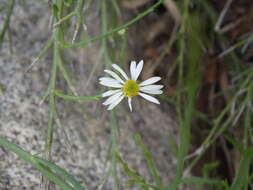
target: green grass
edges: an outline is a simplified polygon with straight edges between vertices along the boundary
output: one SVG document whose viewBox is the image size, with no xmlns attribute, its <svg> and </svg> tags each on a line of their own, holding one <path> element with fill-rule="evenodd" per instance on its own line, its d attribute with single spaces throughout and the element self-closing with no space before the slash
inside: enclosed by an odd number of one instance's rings
<svg viewBox="0 0 253 190">
<path fill-rule="evenodd" d="M 80 182 L 77 181 L 72 175 L 62 168 L 47 160 L 41 158 L 35 155 L 33 155 L 23 150 L 19 147 L 4 138 L 0 137 L 0 145 L 5 148 L 15 153 L 22 159 L 30 164 L 35 168 L 42 173 L 42 175 L 47 177 L 47 179 L 48 179 L 56 184 L 64 190 L 84 190 Z"/>
<path fill-rule="evenodd" d="M 7 14 L 4 22 L 2 27 L 0 29 L 0 50 L 2 47 L 3 41 L 6 34 L 7 33 L 8 35 L 10 50 L 12 49 L 12 40 L 10 30 L 10 25 L 11 19 L 13 12 L 15 6 L 16 0 L 12 0 L 8 2 L 10 3 L 8 4 L 7 4 L 0 8 L 0 13 L 6 9 L 7 10 Z M 11 50 L 10 52 L 12 52 Z"/>
</svg>

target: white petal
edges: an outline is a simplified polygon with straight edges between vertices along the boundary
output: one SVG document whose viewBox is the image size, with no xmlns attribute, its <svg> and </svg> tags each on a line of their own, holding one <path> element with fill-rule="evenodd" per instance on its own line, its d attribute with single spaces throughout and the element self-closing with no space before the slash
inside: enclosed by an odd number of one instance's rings
<svg viewBox="0 0 253 190">
<path fill-rule="evenodd" d="M 110 87 L 119 88 L 123 87 L 123 85 L 117 82 L 118 83 L 113 82 L 109 82 L 101 81 L 100 84 L 104 86 Z"/>
<path fill-rule="evenodd" d="M 161 94 L 164 92 L 161 90 L 140 90 L 140 91 L 150 94 Z"/>
<path fill-rule="evenodd" d="M 124 82 L 115 72 L 108 70 L 103 70 L 110 75 L 118 81 L 123 84 Z"/>
<path fill-rule="evenodd" d="M 132 112 L 132 108 L 131 101 L 133 99 L 129 98 L 128 99 L 128 104 L 131 112 Z"/>
<path fill-rule="evenodd" d="M 140 87 L 140 90 L 146 90 L 150 91 L 155 90 L 159 90 L 164 87 L 162 86 L 164 85 L 146 85 L 148 86 L 144 86 Z"/>
<path fill-rule="evenodd" d="M 134 79 L 136 68 L 136 61 L 131 61 L 130 68 L 131 79 Z"/>
<path fill-rule="evenodd" d="M 150 78 L 144 81 L 139 84 L 141 86 L 149 85 L 159 81 L 160 79 L 161 81 L 161 77 L 154 77 Z"/>
<path fill-rule="evenodd" d="M 137 66 L 135 71 L 135 75 L 133 76 L 133 80 L 135 80 L 135 82 L 138 78 L 142 70 L 143 66 L 143 60 L 141 60 Z"/>
<path fill-rule="evenodd" d="M 119 72 L 120 72 L 123 77 L 127 80 L 129 80 L 128 76 L 126 74 L 118 65 L 114 64 L 112 64 L 113 68 L 117 70 Z"/>
<path fill-rule="evenodd" d="M 103 105 L 107 105 L 112 104 L 119 99 L 120 95 L 121 97 L 123 93 L 122 92 L 118 92 L 120 93 L 117 93 L 109 97 L 103 104 Z"/>
<path fill-rule="evenodd" d="M 139 92 L 139 95 L 143 97 L 145 99 L 151 102 L 158 104 L 160 104 L 160 102 L 155 98 L 146 94 L 142 93 Z"/>
<path fill-rule="evenodd" d="M 102 97 L 106 97 L 116 94 L 116 93 L 122 91 L 120 89 L 118 90 L 111 90 L 107 91 L 102 94 Z"/>
<path fill-rule="evenodd" d="M 121 102 L 124 97 L 124 95 L 122 95 L 122 96 L 118 98 L 115 102 L 110 105 L 107 110 L 111 110 Z"/>
<path fill-rule="evenodd" d="M 119 83 L 119 81 L 115 79 L 108 77 L 102 77 L 98 79 L 102 82 L 112 82 Z"/>
</svg>

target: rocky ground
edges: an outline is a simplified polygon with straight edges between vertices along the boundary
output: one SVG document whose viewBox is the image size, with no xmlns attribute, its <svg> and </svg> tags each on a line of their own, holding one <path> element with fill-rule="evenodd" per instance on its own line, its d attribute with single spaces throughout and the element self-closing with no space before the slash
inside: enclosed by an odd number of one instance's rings
<svg viewBox="0 0 253 190">
<path fill-rule="evenodd" d="M 41 103 L 41 98 L 45 93 L 47 88 L 52 60 L 51 54 L 35 65 L 27 73 L 26 71 L 33 59 L 41 50 L 51 33 L 49 25 L 50 17 L 50 11 L 46 2 L 36 1 L 27 1 L 24 5 L 21 1 L 16 4 L 10 26 L 13 36 L 13 53 L 9 53 L 9 47 L 7 39 L 0 50 L 0 85 L 4 90 L 0 95 L 0 135 L 15 143 L 30 153 L 42 152 L 45 141 L 48 117 L 48 102 Z M 59 101 L 57 106 L 60 119 L 60 123 L 56 126 L 53 147 L 53 161 L 76 176 L 85 183 L 88 190 L 97 189 L 103 179 L 110 164 L 107 160 L 107 151 L 110 143 L 109 114 L 101 104 L 103 102 L 84 102 L 78 103 Z M 145 145 L 154 153 L 157 165 L 164 180 L 168 181 L 174 175 L 175 160 L 167 141 L 167 136 L 171 135 L 176 138 L 177 133 L 175 121 L 169 107 L 154 105 L 138 98 L 134 103 L 134 113 L 129 113 L 125 102 L 119 109 L 118 116 L 120 131 L 119 146 L 123 157 L 131 166 L 145 176 L 149 176 L 144 158 L 135 144 L 132 137 L 132 133 L 140 133 L 143 137 Z M 40 175 L 38 171 L 9 151 L 0 147 L 0 189 L 4 190 L 39 189 Z M 103 70 L 102 66 L 87 85 L 87 81 L 92 65 L 96 61 L 98 52 L 96 45 L 85 49 L 81 48 L 72 53 L 76 60 L 70 66 L 76 78 L 75 85 L 79 95 L 92 95 L 100 92 L 96 81 Z M 95 18 L 97 23 L 100 23 L 95 14 L 86 20 L 93 23 Z M 111 189 L 111 182 L 105 185 L 103 189 Z M 5 17 L 0 14 L 0 25 L 1 27 Z M 64 83 L 59 80 L 59 88 L 64 89 Z M 97 33 L 96 24 L 91 30 Z M 134 189 L 126 185 L 123 189 Z M 128 177 L 123 174 L 122 182 Z"/>
</svg>

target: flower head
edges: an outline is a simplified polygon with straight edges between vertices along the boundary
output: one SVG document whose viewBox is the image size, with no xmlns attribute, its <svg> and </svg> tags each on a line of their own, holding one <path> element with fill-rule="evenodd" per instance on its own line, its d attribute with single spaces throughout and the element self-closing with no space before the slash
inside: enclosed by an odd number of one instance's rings
<svg viewBox="0 0 253 190">
<path fill-rule="evenodd" d="M 131 104 L 132 98 L 138 95 L 151 102 L 158 104 L 160 104 L 158 100 L 155 98 L 147 94 L 161 94 L 163 93 L 161 89 L 163 88 L 163 85 L 155 85 L 153 84 L 161 80 L 161 78 L 159 77 L 152 77 L 144 81 L 139 83 L 137 80 L 142 70 L 143 66 L 143 61 L 141 61 L 136 65 L 136 61 L 132 61 L 130 67 L 130 72 L 131 76 L 130 79 L 127 75 L 118 65 L 114 64 L 111 66 L 121 75 L 119 75 L 113 71 L 109 70 L 104 70 L 105 72 L 111 76 L 112 77 L 103 77 L 98 80 L 100 80 L 100 84 L 114 89 L 107 91 L 101 95 L 103 96 L 101 97 L 108 97 L 104 103 L 103 104 L 107 106 L 108 104 L 108 110 L 112 109 L 116 106 L 122 101 L 124 97 L 128 98 L 128 102 L 130 110 L 132 111 L 132 106 Z"/>
</svg>

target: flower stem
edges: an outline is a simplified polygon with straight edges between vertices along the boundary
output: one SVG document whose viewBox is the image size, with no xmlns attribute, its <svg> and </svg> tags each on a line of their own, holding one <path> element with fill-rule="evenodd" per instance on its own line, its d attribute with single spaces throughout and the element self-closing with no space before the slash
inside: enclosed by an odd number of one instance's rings
<svg viewBox="0 0 253 190">
<path fill-rule="evenodd" d="M 121 30 L 126 29 L 131 25 L 135 23 L 144 17 L 151 13 L 162 4 L 164 0 L 160 0 L 151 7 L 145 11 L 141 13 L 133 19 L 125 24 L 114 29 L 99 36 L 94 37 L 87 40 L 86 40 L 71 44 L 62 44 L 63 48 L 71 48 L 76 47 L 85 46 L 90 43 L 97 41 L 112 35 L 117 32 Z"/>
</svg>

